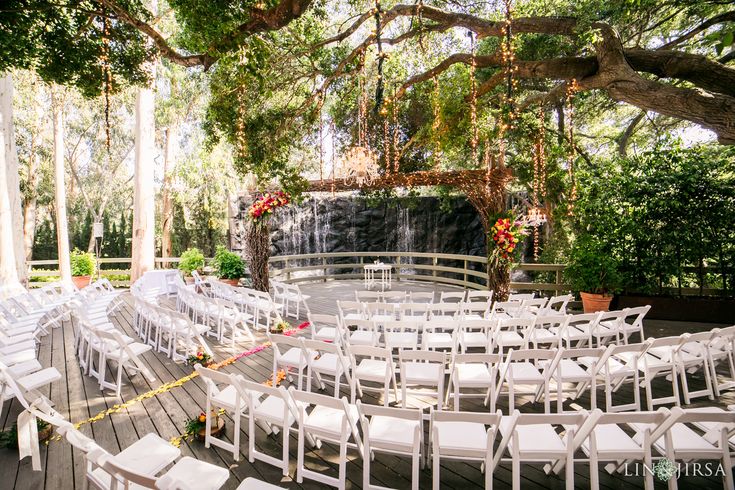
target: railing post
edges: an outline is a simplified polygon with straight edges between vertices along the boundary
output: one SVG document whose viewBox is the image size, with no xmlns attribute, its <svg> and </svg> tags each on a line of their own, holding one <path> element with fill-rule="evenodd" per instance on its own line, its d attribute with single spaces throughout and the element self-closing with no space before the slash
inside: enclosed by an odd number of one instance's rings
<svg viewBox="0 0 735 490">
<path fill-rule="evenodd" d="M 437 277 L 437 273 L 436 268 L 438 264 L 438 258 L 436 255 L 432 257 L 432 263 L 433 267 L 432 272 L 432 277 L 436 278 Z"/>
<path fill-rule="evenodd" d="M 326 275 L 327 277 L 327 267 L 326 269 L 327 262 L 326 257 L 322 256 L 323 273 L 324 279 L 323 277 L 323 282 L 326 282 L 327 280 Z"/>
<path fill-rule="evenodd" d="M 556 285 L 558 286 L 562 284 L 562 276 L 563 268 L 560 268 L 556 270 L 555 281 Z M 556 292 L 560 291 L 557 286 Z"/>
<path fill-rule="evenodd" d="M 400 281 L 401 271 L 401 257 L 402 256 L 398 255 L 396 257 L 396 281 Z"/>
<path fill-rule="evenodd" d="M 464 271 L 463 276 L 463 280 L 465 288 L 467 287 L 468 283 L 468 277 L 467 273 L 468 261 L 466 260 L 464 260 L 464 268 L 463 266 Z"/>
<path fill-rule="evenodd" d="M 291 282 L 291 272 L 289 266 L 289 261 L 287 258 L 284 262 L 284 264 L 286 271 L 286 282 L 289 283 Z"/>
</svg>

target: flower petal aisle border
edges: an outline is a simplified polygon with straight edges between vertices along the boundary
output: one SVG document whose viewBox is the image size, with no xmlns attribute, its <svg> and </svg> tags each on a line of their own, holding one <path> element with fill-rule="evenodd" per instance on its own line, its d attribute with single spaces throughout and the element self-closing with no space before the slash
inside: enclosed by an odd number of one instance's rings
<svg viewBox="0 0 735 490">
<path fill-rule="evenodd" d="M 120 404 L 116 404 L 109 408 L 101 411 L 96 415 L 85 420 L 74 424 L 77 429 L 86 424 L 91 424 L 99 421 L 112 414 L 118 413 L 136 404 L 161 394 L 166 393 L 177 387 L 179 387 L 197 377 L 198 373 L 195 371 L 188 375 L 173 381 L 163 384 L 157 388 L 141 394 L 130 400 Z M 267 341 L 253 348 L 239 353 L 221 361 L 210 365 L 209 369 L 218 370 L 235 362 L 241 359 L 258 353 L 270 347 L 271 343 Z M 299 325 L 295 328 L 284 332 L 283 334 L 289 336 L 294 334 L 308 327 L 311 324 L 307 321 Z M 61 440 L 61 436 L 57 435 L 46 442 Z"/>
</svg>

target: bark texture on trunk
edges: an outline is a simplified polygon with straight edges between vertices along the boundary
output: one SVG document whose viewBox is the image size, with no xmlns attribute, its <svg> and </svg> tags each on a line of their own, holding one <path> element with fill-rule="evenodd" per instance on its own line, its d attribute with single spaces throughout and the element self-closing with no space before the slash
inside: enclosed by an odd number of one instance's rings
<svg viewBox="0 0 735 490">
<path fill-rule="evenodd" d="M 54 184 L 55 190 L 55 208 L 58 258 L 60 275 L 63 282 L 70 284 L 72 279 L 71 274 L 67 213 L 66 208 L 66 198 L 64 152 L 64 134 L 63 101 L 56 87 L 52 92 L 53 132 Z"/>
<path fill-rule="evenodd" d="M 261 291 L 268 291 L 269 287 L 269 271 L 268 262 L 270 255 L 270 225 L 265 221 L 260 223 L 248 222 L 246 229 L 246 258 L 251 275 L 252 285 L 253 288 Z"/>
<path fill-rule="evenodd" d="M 37 209 L 38 166 L 38 155 L 35 150 L 35 144 L 36 136 L 34 133 L 31 145 L 31 152 L 29 160 L 28 179 L 28 185 L 30 190 L 28 199 L 24 200 L 23 211 L 23 236 L 25 255 L 25 259 L 28 261 L 32 260 L 33 248 L 35 237 Z"/>
<path fill-rule="evenodd" d="M 21 282 L 25 276 L 22 233 L 17 225 L 20 221 L 20 197 L 17 156 L 14 139 L 12 99 L 13 85 L 10 74 L 4 74 L 0 79 L 0 299 L 12 296 L 22 290 Z M 19 218 L 14 217 L 17 211 Z M 21 254 L 18 258 L 17 253 Z M 23 266 L 18 267 L 19 263 Z"/>
<path fill-rule="evenodd" d="M 135 155 L 134 201 L 132 249 L 131 282 L 135 281 L 146 272 L 155 268 L 155 244 L 154 239 L 155 227 L 154 216 L 155 212 L 154 173 L 154 137 L 155 133 L 154 112 L 154 93 L 152 88 L 148 87 L 139 89 L 136 98 Z"/>
<path fill-rule="evenodd" d="M 162 190 L 162 218 L 161 254 L 163 258 L 171 257 L 172 250 L 171 231 L 172 227 L 173 209 L 171 195 L 171 174 L 175 165 L 175 152 L 178 135 L 178 129 L 176 124 L 171 124 L 166 131 L 164 155 L 163 183 Z"/>
</svg>

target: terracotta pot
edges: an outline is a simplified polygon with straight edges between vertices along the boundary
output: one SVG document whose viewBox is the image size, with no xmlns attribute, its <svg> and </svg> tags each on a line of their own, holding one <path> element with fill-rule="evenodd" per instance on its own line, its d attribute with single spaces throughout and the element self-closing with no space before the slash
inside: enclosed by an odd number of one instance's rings
<svg viewBox="0 0 735 490">
<path fill-rule="evenodd" d="M 229 279 L 219 278 L 219 281 L 234 287 L 237 287 L 239 283 L 240 279 Z"/>
<path fill-rule="evenodd" d="M 582 300 L 584 313 L 592 313 L 602 311 L 609 311 L 609 307 L 614 295 L 608 295 L 580 292 L 580 295 Z"/>
<path fill-rule="evenodd" d="M 72 281 L 75 286 L 79 289 L 82 289 L 89 285 L 91 280 L 91 276 L 87 275 L 88 276 L 72 276 Z"/>
</svg>

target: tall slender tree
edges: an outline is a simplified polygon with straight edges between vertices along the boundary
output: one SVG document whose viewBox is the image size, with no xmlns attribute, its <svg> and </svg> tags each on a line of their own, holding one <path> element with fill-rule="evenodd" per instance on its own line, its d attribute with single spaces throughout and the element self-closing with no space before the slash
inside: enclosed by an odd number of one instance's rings
<svg viewBox="0 0 735 490">
<path fill-rule="evenodd" d="M 53 144 L 55 202 L 58 258 L 60 275 L 63 282 L 71 283 L 71 272 L 68 227 L 67 214 L 64 155 L 64 138 L 63 95 L 61 87 L 53 87 L 51 92 L 53 117 Z"/>
</svg>

